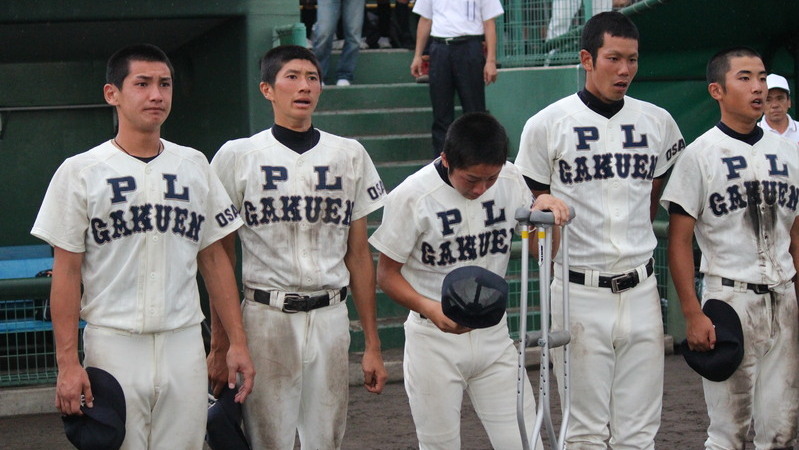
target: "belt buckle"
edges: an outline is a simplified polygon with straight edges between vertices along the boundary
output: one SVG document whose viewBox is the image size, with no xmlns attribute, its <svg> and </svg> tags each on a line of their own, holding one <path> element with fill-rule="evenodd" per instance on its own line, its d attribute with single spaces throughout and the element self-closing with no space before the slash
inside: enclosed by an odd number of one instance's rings
<svg viewBox="0 0 799 450">
<path fill-rule="evenodd" d="M 458 39 L 454 37 L 450 37 L 448 38 L 444 38 L 444 41 L 446 45 L 450 45 L 451 43 L 456 42 L 456 39 Z"/>
<path fill-rule="evenodd" d="M 754 284 L 752 287 L 753 292 L 759 295 L 765 294 L 769 292 L 768 286 Z"/>
<path fill-rule="evenodd" d="M 292 293 L 288 293 L 284 295 L 284 300 L 282 310 L 285 313 L 293 314 L 298 312 L 305 311 L 302 307 L 303 303 L 307 304 L 309 296 Z"/>
<path fill-rule="evenodd" d="M 611 291 L 614 293 L 620 293 L 631 289 L 636 286 L 634 283 L 622 284 L 628 281 L 634 281 L 635 272 L 630 272 L 611 278 L 610 282 L 611 284 Z"/>
</svg>

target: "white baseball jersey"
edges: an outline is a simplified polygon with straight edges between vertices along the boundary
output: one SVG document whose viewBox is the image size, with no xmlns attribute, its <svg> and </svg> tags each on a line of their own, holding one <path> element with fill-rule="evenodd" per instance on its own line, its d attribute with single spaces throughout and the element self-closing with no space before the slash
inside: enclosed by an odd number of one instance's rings
<svg viewBox="0 0 799 450">
<path fill-rule="evenodd" d="M 504 10 L 499 0 L 417 0 L 414 5 L 413 12 L 425 18 L 432 20 L 431 36 L 446 38 L 468 35 L 484 35 L 484 22 L 503 14 Z"/>
<path fill-rule="evenodd" d="M 789 116 L 787 117 L 789 124 L 785 131 L 786 132 L 781 133 L 771 127 L 766 120 L 765 117 L 757 124 L 765 130 L 776 134 L 786 138 L 795 144 L 799 145 L 799 122 L 797 122 Z"/>
<path fill-rule="evenodd" d="M 365 150 L 357 141 L 340 137 L 321 131 L 319 144 L 301 155 L 286 147 L 274 138 L 270 128 L 251 137 L 227 142 L 214 157 L 211 164 L 242 215 L 245 225 L 239 232 L 243 249 L 243 282 L 248 288 L 265 290 L 276 289 L 294 292 L 310 292 L 326 289 L 336 289 L 349 285 L 349 272 L 342 262 L 348 248 L 347 243 L 350 224 L 382 206 L 385 190 L 376 169 Z"/>
<path fill-rule="evenodd" d="M 122 152 L 109 141 L 65 161 L 53 177 L 31 233 L 52 245 L 71 252 L 84 253 L 82 276 L 84 290 L 81 301 L 81 317 L 91 324 L 136 333 L 151 333 L 173 330 L 199 324 L 203 319 L 196 280 L 198 251 L 241 227 L 242 222 L 219 181 L 212 171 L 205 156 L 196 150 L 162 140 L 165 149 L 159 156 L 147 163 Z"/>
<path fill-rule="evenodd" d="M 421 295 L 439 302 L 443 278 L 456 267 L 471 265 L 478 265 L 500 275 L 505 275 L 510 255 L 512 234 L 516 223 L 514 216 L 516 208 L 532 205 L 532 197 L 517 168 L 508 162 L 503 168 L 496 183 L 476 200 L 469 200 L 441 179 L 432 162 L 409 177 L 389 194 L 381 224 L 369 241 L 380 252 L 403 265 L 400 273 Z"/>
<path fill-rule="evenodd" d="M 667 208 L 670 202 L 677 203 L 696 220 L 695 233 L 698 245 L 703 252 L 700 269 L 703 273 L 750 283 L 774 285 L 789 281 L 795 273 L 794 263 L 787 252 L 790 242 L 790 229 L 796 216 L 799 199 L 799 152 L 790 142 L 772 133 L 765 132 L 759 141 L 751 145 L 730 136 L 716 126 L 690 144 L 675 167 L 660 203 Z"/>
<path fill-rule="evenodd" d="M 495 184 L 476 199 L 470 201 L 442 179 L 434 161 L 410 176 L 388 195 L 382 223 L 370 239 L 370 243 L 389 258 L 402 263 L 401 274 L 417 292 L 430 299 L 440 301 L 442 282 L 447 273 L 460 266 L 478 265 L 504 277 L 510 256 L 512 235 L 516 224 L 514 216 L 517 207 L 530 207 L 533 198 L 518 169 L 510 163 L 505 164 Z M 457 335 L 443 332 L 430 321 L 411 312 L 405 324 L 405 357 L 403 361 L 405 385 L 421 448 L 460 448 L 460 408 L 464 390 L 468 392 L 494 448 L 509 449 L 522 448 L 516 416 L 517 355 L 504 318 L 497 325 Z M 532 430 L 535 420 L 535 401 L 529 380 L 525 378 L 522 385 L 525 393 L 524 415 L 528 433 Z M 534 448 L 542 449 L 540 440 L 535 440 Z"/>
<path fill-rule="evenodd" d="M 649 218 L 650 198 L 653 178 L 663 175 L 672 165 L 685 144 L 677 125 L 667 111 L 654 105 L 626 96 L 623 108 L 609 119 L 593 111 L 575 94 L 555 102 L 529 119 L 524 128 L 516 161 L 525 176 L 550 187 L 551 193 L 575 208 L 576 216 L 571 225 L 570 262 L 573 267 L 595 270 L 607 273 L 621 273 L 648 262 L 657 243 Z"/>
</svg>

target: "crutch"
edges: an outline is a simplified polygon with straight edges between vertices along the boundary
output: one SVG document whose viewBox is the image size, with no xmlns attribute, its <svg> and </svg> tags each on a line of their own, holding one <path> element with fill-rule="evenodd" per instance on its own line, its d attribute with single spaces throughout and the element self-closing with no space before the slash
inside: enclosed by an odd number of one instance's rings
<svg viewBox="0 0 799 450">
<path fill-rule="evenodd" d="M 551 448 L 561 450 L 565 449 L 565 434 L 570 412 L 569 367 L 569 348 L 570 334 L 568 330 L 569 318 L 569 309 L 568 286 L 564 285 L 563 293 L 564 323 L 567 329 L 557 330 L 550 330 L 550 294 L 552 235 L 554 216 L 551 212 L 531 211 L 526 208 L 520 208 L 516 211 L 515 218 L 521 227 L 522 249 L 520 311 L 520 341 L 518 347 L 517 404 L 517 419 L 524 449 L 529 450 L 537 440 L 543 427 L 546 427 Z M 524 379 L 526 375 L 525 350 L 527 346 L 541 346 L 539 397 L 535 426 L 531 433 L 527 434 L 524 416 Z M 528 286 L 529 270 L 528 260 L 529 256 L 528 240 L 531 227 L 535 227 L 538 232 L 539 258 L 539 280 L 541 331 L 527 333 Z M 550 349 L 564 346 L 563 371 L 564 369 L 562 408 L 562 419 L 559 434 L 556 438 L 550 411 L 549 392 L 550 369 Z M 561 234 L 562 280 L 568 280 L 568 227 L 563 225 Z M 574 209 L 570 207 L 570 220 L 575 217 Z"/>
</svg>

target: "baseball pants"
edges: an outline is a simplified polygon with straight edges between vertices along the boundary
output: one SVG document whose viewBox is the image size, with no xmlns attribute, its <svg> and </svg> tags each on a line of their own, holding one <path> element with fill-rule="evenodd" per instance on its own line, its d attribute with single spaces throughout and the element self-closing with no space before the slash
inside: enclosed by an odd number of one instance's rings
<svg viewBox="0 0 799 450">
<path fill-rule="evenodd" d="M 630 290 L 615 294 L 609 289 L 570 283 L 570 365 L 571 413 L 566 439 L 568 449 L 603 449 L 638 450 L 654 448 L 654 438 L 660 425 L 663 385 L 664 356 L 662 315 L 655 276 L 650 276 Z M 553 350 L 552 355 L 560 389 L 563 376 L 563 348 Z M 552 299 L 561 299 L 563 286 L 559 269 L 555 269 L 556 276 L 552 283 Z M 563 322 L 562 303 L 553 301 L 553 325 L 559 328 Z"/>
<path fill-rule="evenodd" d="M 202 448 L 206 429 L 208 400 L 207 391 L 208 382 L 204 348 L 199 324 L 179 330 L 149 334 L 133 334 L 119 330 L 87 325 L 84 331 L 85 367 L 93 366 L 108 371 L 118 380 L 123 389 L 126 403 L 126 434 L 121 450 L 159 449 L 194 450 Z"/>
<path fill-rule="evenodd" d="M 346 426 L 349 386 L 349 321 L 346 303 L 342 302 L 307 312 L 289 313 L 246 299 L 242 308 L 244 326 L 252 359 L 257 373 L 257 381 L 251 394 L 243 405 L 245 430 L 252 449 L 292 450 L 297 432 L 303 449 L 340 449 Z"/>
<path fill-rule="evenodd" d="M 720 278 L 708 276 L 704 279 L 703 301 L 712 298 L 727 302 L 735 309 L 741 321 L 744 340 L 744 357 L 739 367 L 730 378 L 722 382 L 714 382 L 703 379 L 704 394 L 710 419 L 705 449 L 743 449 L 746 436 L 753 419 L 755 432 L 754 445 L 757 450 L 792 448 L 797 430 L 797 411 L 799 407 L 799 346 L 797 328 L 797 302 L 793 283 L 787 283 L 766 294 L 757 294 L 741 285 L 730 287 L 722 286 Z"/>
<path fill-rule="evenodd" d="M 518 362 L 516 350 L 509 336 L 506 318 L 495 326 L 458 335 L 441 332 L 431 321 L 421 318 L 418 313 L 411 312 L 405 324 L 404 380 L 419 442 L 420 449 L 461 449 L 460 434 L 461 410 L 464 389 L 467 393 L 489 437 L 494 449 L 521 449 L 521 440 L 516 413 L 516 399 Z M 524 378 L 525 422 L 528 433 L 532 432 L 535 420 L 535 401 L 529 379 Z M 540 439 L 534 448 L 542 449 Z"/>
</svg>

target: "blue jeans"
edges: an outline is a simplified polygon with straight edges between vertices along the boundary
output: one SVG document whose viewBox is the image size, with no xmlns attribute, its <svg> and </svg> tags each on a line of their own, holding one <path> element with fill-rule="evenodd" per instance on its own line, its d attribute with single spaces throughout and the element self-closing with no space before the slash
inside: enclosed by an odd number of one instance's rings
<svg viewBox="0 0 799 450">
<path fill-rule="evenodd" d="M 313 28 L 313 50 L 321 65 L 323 80 L 327 77 L 332 44 L 340 17 L 343 23 L 345 43 L 338 64 L 336 79 L 345 79 L 349 81 L 353 80 L 355 67 L 357 62 L 364 18 L 365 0 L 318 0 L 317 13 L 317 21 Z"/>
</svg>

